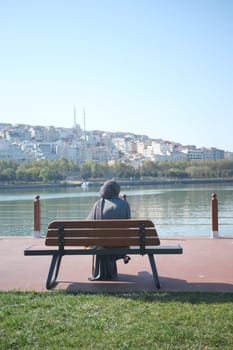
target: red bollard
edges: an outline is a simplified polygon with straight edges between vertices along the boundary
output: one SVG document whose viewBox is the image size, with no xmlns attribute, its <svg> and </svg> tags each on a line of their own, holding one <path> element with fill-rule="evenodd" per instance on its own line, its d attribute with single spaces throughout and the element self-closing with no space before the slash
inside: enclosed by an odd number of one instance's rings
<svg viewBox="0 0 233 350">
<path fill-rule="evenodd" d="M 36 195 L 34 201 L 34 237 L 39 238 L 41 237 L 40 226 L 40 196 L 38 195 Z"/>
<path fill-rule="evenodd" d="M 211 205 L 212 211 L 212 238 L 217 238 L 219 237 L 218 230 L 218 202 L 216 193 L 212 193 Z"/>
</svg>

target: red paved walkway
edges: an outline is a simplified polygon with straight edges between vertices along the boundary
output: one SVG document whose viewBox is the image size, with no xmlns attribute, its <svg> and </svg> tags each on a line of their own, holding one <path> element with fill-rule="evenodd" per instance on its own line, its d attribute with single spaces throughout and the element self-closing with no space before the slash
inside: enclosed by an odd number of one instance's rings
<svg viewBox="0 0 233 350">
<path fill-rule="evenodd" d="M 221 238 L 217 239 L 205 238 L 180 237 L 178 238 L 161 239 L 161 244 L 175 244 L 179 243 L 183 248 L 183 255 L 161 255 L 156 257 L 157 266 L 161 284 L 161 291 L 204 291 L 233 292 L 233 238 Z M 58 279 L 59 282 L 55 289 L 71 290 L 100 291 L 137 291 L 141 290 L 154 291 L 156 290 L 147 256 L 132 256 L 129 264 L 125 265 L 120 261 L 118 265 L 119 276 L 117 281 L 112 282 L 89 282 L 88 278 L 91 274 L 91 256 L 64 256 Z M 46 280 L 51 257 L 37 257 L 23 256 L 24 249 L 30 246 L 34 246 L 43 245 L 44 239 L 40 238 L 24 237 L 0 237 L 0 290 L 22 290 L 20 291 L 33 290 L 42 291 L 46 290 L 45 285 Z"/>
</svg>

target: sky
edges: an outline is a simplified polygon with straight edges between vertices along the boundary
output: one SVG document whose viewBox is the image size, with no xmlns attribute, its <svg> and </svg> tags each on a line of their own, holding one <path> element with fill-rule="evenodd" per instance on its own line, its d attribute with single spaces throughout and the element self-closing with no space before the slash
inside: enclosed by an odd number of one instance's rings
<svg viewBox="0 0 233 350">
<path fill-rule="evenodd" d="M 64 126 L 69 128 L 74 125 L 74 108 L 76 108 L 76 121 L 84 129 L 84 109 L 86 130 L 120 131 L 146 135 L 155 139 L 161 139 L 199 147 L 215 147 L 233 152 L 233 0 L 8 0 L 0 0 L 0 123 Z"/>
</svg>

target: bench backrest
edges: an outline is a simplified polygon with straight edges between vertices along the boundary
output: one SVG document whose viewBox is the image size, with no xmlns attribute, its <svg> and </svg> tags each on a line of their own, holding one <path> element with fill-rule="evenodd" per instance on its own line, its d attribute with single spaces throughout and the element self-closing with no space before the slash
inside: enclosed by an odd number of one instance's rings
<svg viewBox="0 0 233 350">
<path fill-rule="evenodd" d="M 136 219 L 138 220 L 130 219 L 126 219 L 122 220 L 64 220 L 59 220 L 49 223 L 45 244 L 49 246 L 58 246 L 62 243 L 63 246 L 89 246 L 112 247 L 122 247 L 142 245 L 146 246 L 159 245 L 160 241 L 156 230 L 152 221 L 150 220 Z"/>
</svg>

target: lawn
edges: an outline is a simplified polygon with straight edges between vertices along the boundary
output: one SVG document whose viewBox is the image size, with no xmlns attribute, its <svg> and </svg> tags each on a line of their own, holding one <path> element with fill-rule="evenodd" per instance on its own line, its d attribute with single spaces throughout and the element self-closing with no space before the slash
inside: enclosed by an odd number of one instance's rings
<svg viewBox="0 0 233 350">
<path fill-rule="evenodd" d="M 58 291 L 50 292 L 0 292 L 0 349 L 102 349 L 143 349 L 157 349 L 161 350 L 176 349 L 217 349 L 228 350 L 233 349 L 233 293 L 149 293 L 145 292 L 133 293 L 100 294 L 80 293 L 75 294 Z"/>
</svg>

